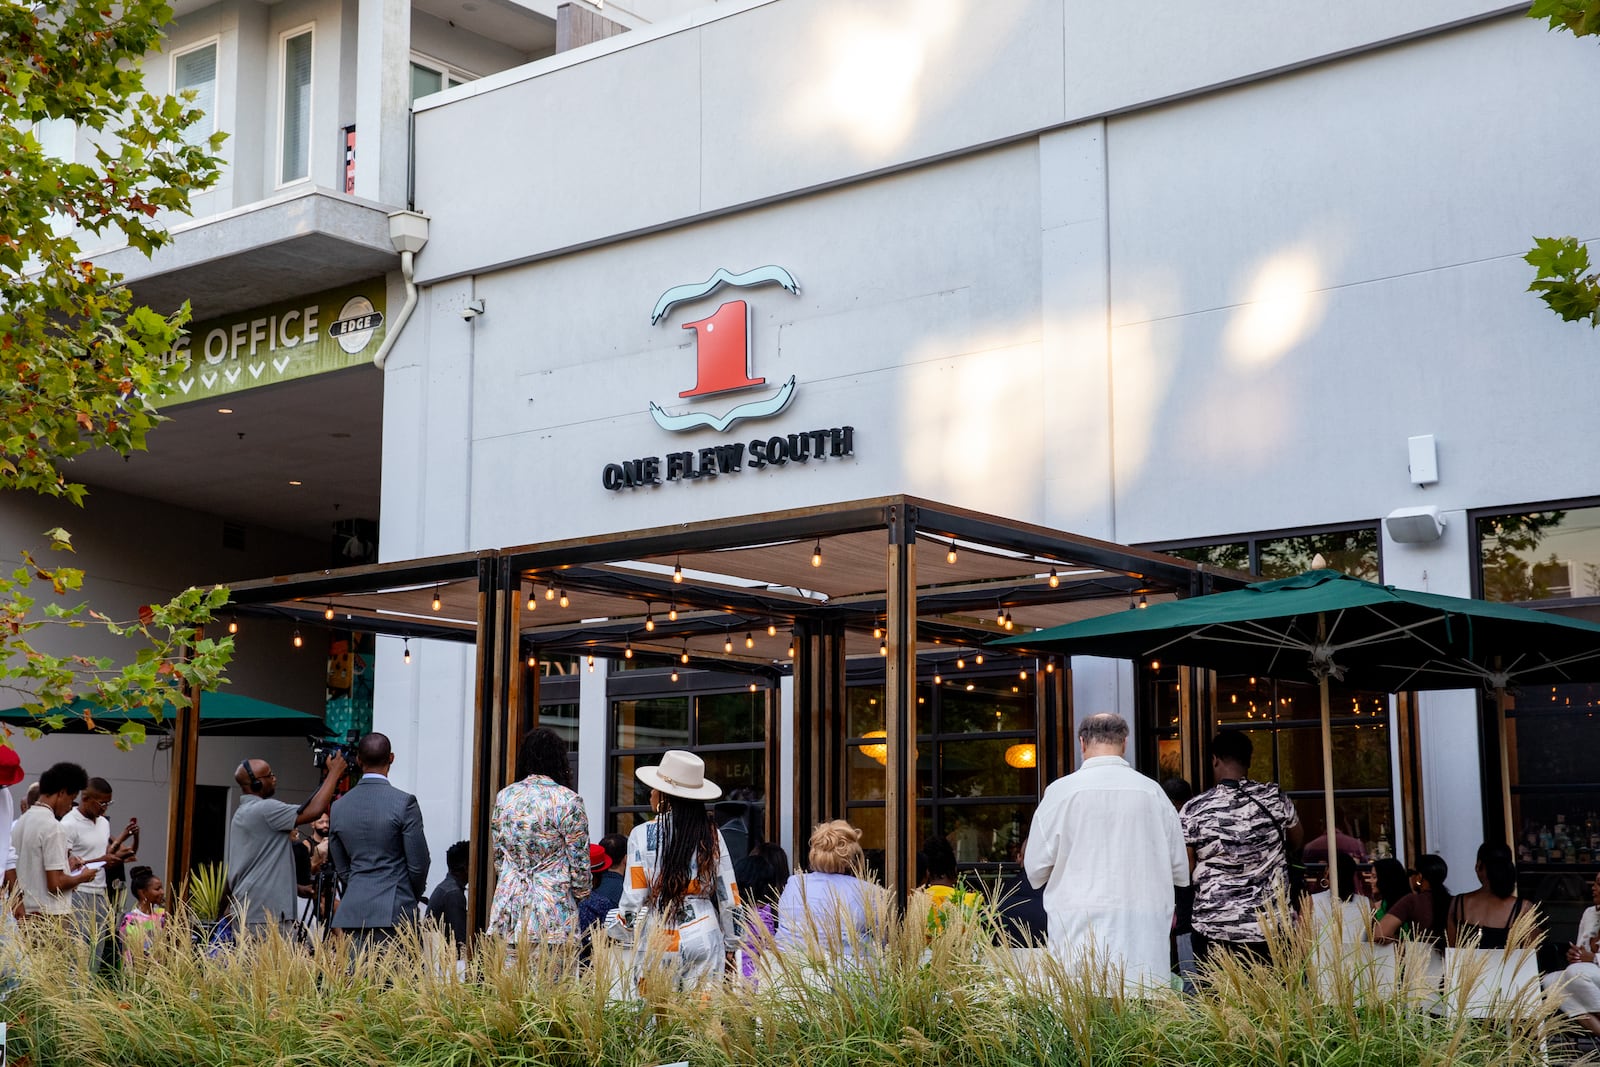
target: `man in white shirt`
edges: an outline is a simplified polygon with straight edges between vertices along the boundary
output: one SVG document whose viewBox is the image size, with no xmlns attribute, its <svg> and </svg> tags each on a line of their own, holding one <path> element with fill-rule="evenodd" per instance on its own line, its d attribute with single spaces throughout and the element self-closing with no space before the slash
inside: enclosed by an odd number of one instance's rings
<svg viewBox="0 0 1600 1067">
<path fill-rule="evenodd" d="M 69 859 L 94 868 L 94 877 L 74 889 L 74 911 L 81 935 L 93 945 L 93 971 L 109 966 L 114 948 L 111 933 L 113 924 L 108 901 L 105 864 L 130 861 L 134 855 L 121 848 L 130 831 L 125 831 L 116 842 L 111 842 L 111 827 L 106 814 L 113 801 L 112 787 L 104 778 L 91 777 L 77 804 L 61 818 L 61 828 L 67 844 Z"/>
<path fill-rule="evenodd" d="M 1129 727 L 1119 715 L 1104 713 L 1085 718 L 1078 731 L 1083 760 L 1079 770 L 1048 785 L 1032 821 L 1023 866 L 1032 886 L 1042 887 L 1051 951 L 1070 966 L 1091 961 L 1114 979 L 1119 972 L 1129 992 L 1170 984 L 1169 938 L 1174 910 L 1174 887 L 1189 884 L 1187 853 L 1176 812 L 1157 782 L 1135 771 L 1124 758 Z"/>
<path fill-rule="evenodd" d="M 16 883 L 21 893 L 23 912 L 30 917 L 42 915 L 65 918 L 73 913 L 73 889 L 93 878 L 95 872 L 84 867 L 74 871 L 69 868 L 66 840 L 58 820 L 71 809 L 80 791 L 87 787 L 88 775 L 80 765 L 64 762 L 51 766 L 40 778 L 40 797 L 12 826 L 12 846 L 16 855 Z"/>
</svg>

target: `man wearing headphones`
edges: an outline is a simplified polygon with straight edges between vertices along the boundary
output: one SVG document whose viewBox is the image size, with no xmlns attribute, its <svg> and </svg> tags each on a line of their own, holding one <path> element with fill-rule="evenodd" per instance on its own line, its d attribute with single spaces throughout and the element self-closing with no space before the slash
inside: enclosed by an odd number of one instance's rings
<svg viewBox="0 0 1600 1067">
<path fill-rule="evenodd" d="M 243 792 L 232 821 L 227 848 L 227 870 L 237 918 L 259 935 L 267 924 L 277 924 L 285 936 L 291 935 L 298 908 L 290 832 L 298 825 L 313 822 L 329 809 L 335 792 L 348 767 L 340 754 L 329 754 L 325 779 L 311 799 L 299 807 L 274 799 L 277 780 L 266 760 L 244 759 L 233 776 Z"/>
</svg>

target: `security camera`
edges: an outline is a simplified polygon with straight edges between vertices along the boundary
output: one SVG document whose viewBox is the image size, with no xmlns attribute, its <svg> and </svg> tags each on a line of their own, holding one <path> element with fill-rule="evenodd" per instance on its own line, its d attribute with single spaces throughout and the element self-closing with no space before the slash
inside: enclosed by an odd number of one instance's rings
<svg viewBox="0 0 1600 1067">
<path fill-rule="evenodd" d="M 484 314 L 485 310 L 485 301 L 480 299 L 476 301 L 470 302 L 464 305 L 460 313 L 463 320 L 469 322 Z"/>
</svg>

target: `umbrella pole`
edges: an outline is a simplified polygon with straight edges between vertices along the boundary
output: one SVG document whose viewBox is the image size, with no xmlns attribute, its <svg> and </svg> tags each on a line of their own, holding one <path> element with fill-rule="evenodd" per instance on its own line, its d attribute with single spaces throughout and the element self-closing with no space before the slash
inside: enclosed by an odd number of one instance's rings
<svg viewBox="0 0 1600 1067">
<path fill-rule="evenodd" d="M 1331 877 L 1336 868 L 1337 832 L 1335 820 L 1335 807 L 1330 700 L 1330 681 L 1325 664 L 1319 670 L 1319 686 L 1322 746 L 1328 870 Z M 1326 641 L 1326 628 L 1325 615 L 1318 613 L 1318 640 L 1320 644 Z"/>
<path fill-rule="evenodd" d="M 1516 833 L 1512 820 L 1512 807 L 1506 709 L 1506 694 L 1504 686 L 1496 686 L 1494 696 L 1499 743 L 1500 780 L 1505 839 L 1508 846 L 1515 852 Z"/>
</svg>

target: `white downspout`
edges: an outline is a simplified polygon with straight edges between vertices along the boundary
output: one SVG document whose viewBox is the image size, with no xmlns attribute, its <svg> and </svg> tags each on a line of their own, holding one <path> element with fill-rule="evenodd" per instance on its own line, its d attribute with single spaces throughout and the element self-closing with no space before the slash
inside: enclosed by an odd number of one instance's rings
<svg viewBox="0 0 1600 1067">
<path fill-rule="evenodd" d="M 418 293 L 414 279 L 414 255 L 427 244 L 429 223 L 427 216 L 411 211 L 402 211 L 389 215 L 390 237 L 401 257 L 401 271 L 406 291 L 405 300 L 395 320 L 385 332 L 385 337 L 373 359 L 374 366 L 382 370 L 391 351 L 417 305 Z"/>
</svg>

